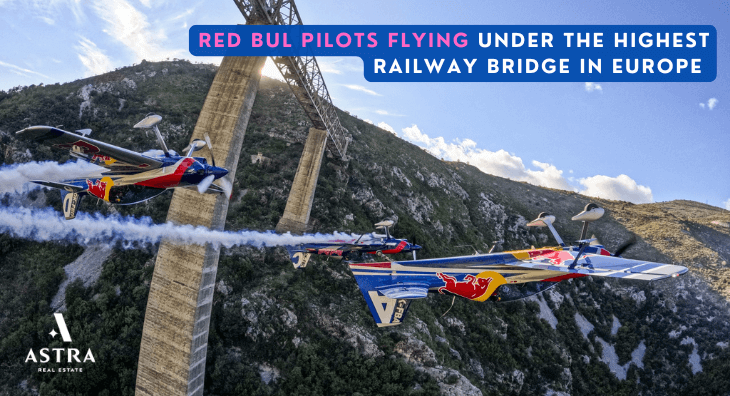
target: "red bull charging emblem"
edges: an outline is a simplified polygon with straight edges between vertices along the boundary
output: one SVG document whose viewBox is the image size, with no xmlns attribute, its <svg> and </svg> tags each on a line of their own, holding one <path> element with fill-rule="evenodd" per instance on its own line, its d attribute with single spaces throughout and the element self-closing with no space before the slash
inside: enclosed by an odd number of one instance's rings
<svg viewBox="0 0 730 396">
<path fill-rule="evenodd" d="M 535 257 L 534 260 L 545 261 L 543 260 L 548 260 L 550 264 L 557 265 L 561 265 L 565 263 L 570 263 L 574 260 L 574 256 L 572 256 L 569 252 L 560 250 L 562 251 L 553 251 L 543 255 Z"/>
<path fill-rule="evenodd" d="M 496 272 L 492 271 L 485 271 L 475 276 L 471 274 L 466 275 L 462 281 L 458 281 L 456 276 L 452 276 L 442 273 L 437 273 L 438 277 L 446 284 L 438 289 L 441 294 L 447 291 L 453 294 L 476 301 L 484 301 L 488 299 L 500 285 L 507 283 L 503 276 Z"/>
<path fill-rule="evenodd" d="M 103 162 L 107 165 L 111 165 L 112 163 L 116 162 L 116 160 L 106 155 L 94 154 L 91 159 L 90 162 L 94 163 Z"/>
<path fill-rule="evenodd" d="M 63 149 L 68 149 L 72 151 L 81 153 L 86 154 L 98 153 L 100 151 L 98 147 L 92 144 L 82 140 L 79 140 L 73 143 L 68 143 L 58 144 L 54 146 Z"/>
<path fill-rule="evenodd" d="M 108 201 L 109 199 L 109 193 L 114 183 L 112 179 L 108 177 L 103 178 L 94 180 L 87 179 L 86 181 L 88 188 L 88 192 L 93 195 L 101 199 Z"/>
<path fill-rule="evenodd" d="M 318 249 L 317 251 L 316 249 L 316 254 L 332 256 L 340 256 L 344 255 L 342 250 L 334 249 Z"/>
</svg>

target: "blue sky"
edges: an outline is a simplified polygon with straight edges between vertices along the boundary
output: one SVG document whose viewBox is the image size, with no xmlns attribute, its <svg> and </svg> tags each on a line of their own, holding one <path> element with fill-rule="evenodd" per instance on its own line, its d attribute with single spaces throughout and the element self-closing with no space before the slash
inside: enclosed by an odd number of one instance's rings
<svg viewBox="0 0 730 396">
<path fill-rule="evenodd" d="M 542 24 L 712 24 L 718 31 L 718 79 L 710 83 L 369 83 L 363 78 L 362 63 L 358 58 L 318 58 L 335 105 L 394 132 L 446 159 L 467 161 L 487 172 L 550 187 L 569 189 L 603 197 L 641 202 L 690 199 L 730 209 L 730 48 L 727 42 L 730 30 L 730 0 L 686 2 L 674 1 L 621 1 L 603 2 L 563 1 L 555 5 L 542 1 L 465 1 L 461 2 L 300 0 L 297 5 L 306 24 L 475 24 L 479 25 Z M 0 0 L 0 36 L 4 38 L 0 59 L 0 89 L 29 84 L 65 82 L 146 60 L 182 58 L 219 64 L 220 58 L 193 58 L 187 50 L 188 28 L 195 24 L 233 24 L 245 22 L 232 0 L 181 2 L 148 0 L 61 0 L 39 1 Z"/>
</svg>

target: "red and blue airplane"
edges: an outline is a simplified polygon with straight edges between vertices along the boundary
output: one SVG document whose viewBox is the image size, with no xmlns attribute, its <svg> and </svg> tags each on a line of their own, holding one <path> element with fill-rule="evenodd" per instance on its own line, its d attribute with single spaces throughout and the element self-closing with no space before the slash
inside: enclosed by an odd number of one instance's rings
<svg viewBox="0 0 730 396">
<path fill-rule="evenodd" d="M 34 180 L 32 182 L 48 187 L 60 189 L 63 200 L 64 217 L 68 220 L 75 218 L 80 201 L 83 197 L 88 195 L 112 204 L 127 205 L 142 202 L 161 194 L 170 188 L 197 188 L 200 193 L 222 193 L 229 197 L 231 193 L 231 183 L 223 177 L 229 173 L 227 169 L 215 166 L 212 150 L 210 151 L 212 166 L 204 157 L 192 157 L 193 153 L 207 146 L 211 149 L 210 139 L 205 134 L 205 141 L 196 138 L 184 151 L 186 156 L 181 156 L 168 149 L 157 126 L 163 117 L 150 113 L 147 117 L 135 125 L 133 128 L 152 129 L 155 133 L 162 150 L 160 155 L 139 153 L 89 138 L 90 129 L 78 130 L 74 133 L 47 126 L 34 126 L 15 132 L 18 137 L 48 144 L 55 149 L 69 150 L 71 156 L 103 167 L 107 170 L 72 180 L 56 181 Z"/>
<path fill-rule="evenodd" d="M 624 258 L 620 256 L 633 242 L 620 246 L 613 255 L 593 239 L 586 239 L 589 222 L 597 220 L 604 214 L 604 209 L 591 203 L 580 213 L 571 219 L 584 222 L 581 239 L 572 246 L 567 246 L 552 225 L 555 220 L 554 216 L 543 212 L 527 226 L 548 227 L 560 246 L 554 247 L 455 257 L 405 261 L 350 262 L 349 266 L 376 322 L 379 327 L 398 325 L 403 322 L 410 304 L 413 300 L 425 298 L 429 292 L 458 296 L 477 301 L 485 301 L 491 298 L 497 301 L 509 301 L 524 298 L 548 289 L 567 279 L 594 276 L 650 281 L 679 276 L 689 271 L 686 267 Z"/>
<path fill-rule="evenodd" d="M 346 240 L 335 240 L 322 243 L 309 243 L 286 247 L 295 268 L 305 268 L 312 254 L 339 257 L 345 259 L 351 259 L 357 255 L 366 254 L 370 254 L 382 256 L 382 254 L 412 253 L 415 261 L 416 257 L 416 251 L 422 247 L 403 239 L 393 238 L 388 229 L 393 226 L 394 222 L 390 220 L 386 220 L 375 224 L 376 229 L 383 229 L 385 234 L 380 234 L 374 233 L 361 235 L 358 239 Z"/>
</svg>

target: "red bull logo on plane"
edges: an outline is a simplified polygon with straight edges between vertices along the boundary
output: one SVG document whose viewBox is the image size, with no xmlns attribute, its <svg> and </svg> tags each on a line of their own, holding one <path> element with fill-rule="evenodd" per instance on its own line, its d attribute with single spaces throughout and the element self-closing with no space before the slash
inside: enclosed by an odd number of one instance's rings
<svg viewBox="0 0 730 396">
<path fill-rule="evenodd" d="M 556 265 L 561 265 L 565 263 L 572 263 L 575 258 L 569 252 L 565 251 L 553 251 L 546 254 L 536 257 L 536 259 L 548 259 L 551 264 Z"/>
<path fill-rule="evenodd" d="M 332 256 L 342 256 L 344 252 L 342 251 L 344 250 L 334 249 L 312 249 L 316 254 Z M 307 250 L 310 251 L 310 249 Z"/>
<path fill-rule="evenodd" d="M 456 276 L 452 276 L 442 273 L 437 273 L 438 277 L 445 282 L 445 286 L 439 287 L 438 291 L 442 294 L 446 291 L 462 297 L 477 301 L 485 301 L 492 295 L 497 288 L 503 284 L 507 283 L 503 276 L 496 272 L 492 271 L 485 271 L 475 276 L 470 274 L 465 276 L 462 281 L 458 281 Z"/>
<path fill-rule="evenodd" d="M 94 180 L 88 179 L 86 181 L 88 188 L 88 192 L 93 195 L 97 197 L 106 201 L 109 201 L 109 193 L 114 183 L 112 179 L 108 177 L 102 177 L 104 178 Z"/>
<path fill-rule="evenodd" d="M 54 145 L 56 147 L 62 149 L 68 149 L 71 151 L 86 154 L 98 153 L 100 151 L 98 147 L 92 144 L 82 140 L 79 140 L 73 143 L 66 143 Z"/>
<path fill-rule="evenodd" d="M 117 161 L 116 160 L 106 155 L 94 154 L 92 157 L 90 162 L 95 163 L 102 162 L 106 164 L 106 165 L 110 165 Z"/>
</svg>

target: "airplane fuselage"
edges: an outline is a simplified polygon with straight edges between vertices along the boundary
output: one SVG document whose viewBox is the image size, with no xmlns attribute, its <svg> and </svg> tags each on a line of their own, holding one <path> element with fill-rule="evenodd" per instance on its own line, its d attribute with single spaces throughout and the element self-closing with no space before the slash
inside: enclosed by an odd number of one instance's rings
<svg viewBox="0 0 730 396">
<path fill-rule="evenodd" d="M 64 181 L 66 183 L 78 186 L 83 188 L 82 192 L 113 204 L 133 204 L 149 199 L 162 193 L 167 189 L 180 187 L 195 186 L 208 176 L 212 175 L 217 179 L 228 174 L 226 169 L 208 165 L 206 159 L 201 157 L 190 157 L 173 156 L 157 158 L 157 160 L 163 162 L 163 166 L 152 170 L 135 173 L 117 173 L 109 172 L 84 178 Z"/>
<path fill-rule="evenodd" d="M 405 240 L 395 239 L 375 239 L 353 243 L 354 241 L 339 243 L 335 241 L 328 243 L 314 243 L 303 246 L 304 251 L 311 254 L 323 255 L 341 257 L 353 252 L 357 252 L 369 254 L 374 254 L 378 252 L 385 254 L 395 254 L 403 252 L 408 252 L 420 249 L 420 246 L 412 244 Z"/>
</svg>

